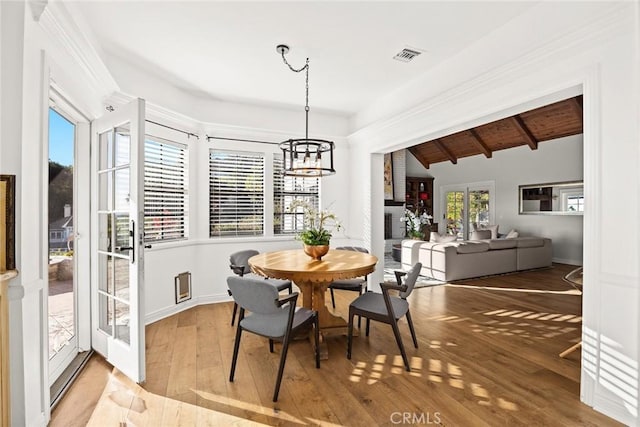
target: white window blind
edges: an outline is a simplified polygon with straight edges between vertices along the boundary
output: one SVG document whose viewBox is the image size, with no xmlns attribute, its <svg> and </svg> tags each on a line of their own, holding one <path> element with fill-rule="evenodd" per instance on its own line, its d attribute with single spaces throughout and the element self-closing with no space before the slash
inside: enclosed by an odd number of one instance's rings
<svg viewBox="0 0 640 427">
<path fill-rule="evenodd" d="M 212 150 L 210 154 L 209 174 L 210 202 L 210 237 L 264 235 L 264 178 L 265 159 L 263 154 L 259 153 L 240 152 Z"/>
<path fill-rule="evenodd" d="M 147 136 L 145 142 L 145 170 L 144 185 L 145 189 L 144 202 L 145 219 L 144 228 L 145 242 L 153 242 L 183 239 L 187 237 L 187 166 L 186 162 L 187 146 Z"/>
<path fill-rule="evenodd" d="M 304 200 L 317 210 L 319 206 L 319 178 L 299 177 L 286 176 L 282 175 L 283 165 L 283 156 L 281 152 L 274 154 L 274 170 L 273 174 L 274 188 L 274 234 L 292 234 L 303 230 L 304 224 L 304 214 L 301 212 L 292 213 L 288 211 L 291 202 L 296 199 Z"/>
</svg>

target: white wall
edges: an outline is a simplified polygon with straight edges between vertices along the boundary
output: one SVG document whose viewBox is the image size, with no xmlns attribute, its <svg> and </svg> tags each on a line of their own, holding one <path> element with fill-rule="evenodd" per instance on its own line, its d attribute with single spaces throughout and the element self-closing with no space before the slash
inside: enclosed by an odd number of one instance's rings
<svg viewBox="0 0 640 427">
<path fill-rule="evenodd" d="M 578 265 L 582 264 L 583 217 L 574 215 L 519 215 L 519 202 L 518 185 L 583 180 L 583 138 L 581 134 L 550 141 L 540 142 L 538 150 L 531 150 L 528 145 L 494 152 L 492 158 L 487 159 L 482 155 L 460 158 L 457 165 L 446 162 L 433 164 L 427 171 L 409 152 L 407 156 L 407 173 L 417 176 L 424 175 L 426 171 L 434 177 L 434 207 L 435 217 L 439 219 L 440 232 L 444 233 L 442 187 L 457 184 L 466 184 L 483 181 L 495 181 L 495 208 L 496 218 L 491 222 L 499 225 L 499 232 L 505 233 L 514 228 L 522 235 L 547 237 L 553 240 L 553 261 Z"/>
<path fill-rule="evenodd" d="M 581 401 L 628 425 L 638 425 L 639 306 L 640 300 L 638 285 L 640 281 L 638 223 L 640 215 L 637 186 L 640 181 L 638 70 L 640 13 L 638 2 L 585 3 L 569 2 L 541 2 L 507 24 L 391 95 L 383 98 L 355 118 L 352 124 L 355 130 L 349 141 L 363 149 L 358 156 L 400 149 L 510 115 L 515 111 L 544 105 L 556 96 L 558 100 L 584 91 L 584 171 L 585 197 L 592 207 L 584 214 L 584 248 L 583 340 L 581 386 Z M 611 229 L 618 224 L 625 224 L 624 239 Z M 363 205 L 363 209 L 383 203 L 379 199 Z M 369 178 L 373 184 L 380 178 L 372 172 Z M 521 31 L 533 23 L 537 31 Z"/>
</svg>

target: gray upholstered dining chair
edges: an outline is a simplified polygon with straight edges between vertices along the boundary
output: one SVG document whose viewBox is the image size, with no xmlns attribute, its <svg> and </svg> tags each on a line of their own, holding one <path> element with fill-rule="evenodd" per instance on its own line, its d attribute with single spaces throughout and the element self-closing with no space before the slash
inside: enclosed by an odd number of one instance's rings
<svg viewBox="0 0 640 427">
<path fill-rule="evenodd" d="M 298 293 L 296 292 L 281 298 L 276 288 L 272 286 L 265 286 L 262 279 L 230 276 L 226 279 L 234 300 L 240 307 L 240 311 L 235 340 L 229 381 L 233 383 L 241 337 L 243 330 L 269 338 L 269 349 L 273 353 L 273 340 L 279 340 L 283 342 L 274 393 L 273 402 L 277 401 L 289 344 L 295 333 L 304 328 L 313 326 L 315 342 L 315 358 L 316 368 L 320 368 L 319 328 L 317 312 L 303 307 L 296 307 Z M 245 317 L 245 311 L 251 312 Z"/>
<path fill-rule="evenodd" d="M 292 293 L 292 282 L 289 280 L 285 280 L 265 278 L 252 273 L 248 262 L 248 259 L 260 253 L 256 250 L 244 250 L 230 254 L 230 269 L 236 274 L 241 277 L 249 277 L 262 280 L 270 285 L 275 286 L 278 291 L 288 290 L 289 295 Z M 231 324 L 233 327 L 235 320 L 238 306 L 234 301 Z M 229 295 L 232 296 L 231 290 L 229 289 Z"/>
<path fill-rule="evenodd" d="M 353 279 L 344 279 L 333 281 L 328 287 L 330 291 L 331 297 L 332 307 L 335 309 L 334 289 L 343 290 L 353 291 L 362 294 L 363 290 L 367 283 L 367 276 Z M 335 250 L 347 250 L 360 252 L 365 253 L 369 253 L 366 248 L 351 246 L 344 246 L 342 247 L 336 247 Z"/>
<path fill-rule="evenodd" d="M 398 327 L 398 320 L 406 315 L 407 320 L 415 348 L 419 348 L 418 345 L 407 299 L 413 290 L 422 265 L 417 262 L 408 272 L 395 271 L 397 285 L 386 283 L 379 284 L 383 293 L 365 292 L 350 304 L 349 311 L 347 357 L 351 359 L 352 348 L 353 322 L 354 316 L 358 315 L 366 318 L 366 336 L 369 336 L 370 320 L 391 324 L 395 338 L 403 359 L 406 370 L 410 371 L 409 363 Z M 398 296 L 389 295 L 390 289 L 399 291 Z M 402 276 L 406 276 L 403 285 Z"/>
</svg>

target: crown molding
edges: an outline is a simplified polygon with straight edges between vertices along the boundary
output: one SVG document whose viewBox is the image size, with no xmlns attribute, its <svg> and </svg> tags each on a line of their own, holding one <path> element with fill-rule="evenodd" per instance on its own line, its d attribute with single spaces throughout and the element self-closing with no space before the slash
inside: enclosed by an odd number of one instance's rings
<svg viewBox="0 0 640 427">
<path fill-rule="evenodd" d="M 200 135 L 203 139 L 207 136 L 215 136 L 223 138 L 230 138 L 267 141 L 278 143 L 291 138 L 291 134 L 287 132 L 270 129 L 249 127 L 208 122 L 203 122 L 186 115 L 149 102 L 146 102 L 146 112 L 148 117 L 172 125 L 181 127 L 194 133 Z M 136 97 L 128 94 L 118 92 L 110 95 L 105 101 L 105 108 L 109 106 L 117 108 L 129 102 Z M 342 136 L 319 134 L 317 136 L 324 139 L 328 139 L 333 141 L 346 142 L 346 138 Z"/>
<path fill-rule="evenodd" d="M 89 36 L 80 28 L 62 2 L 46 3 L 37 21 L 50 42 L 55 45 L 71 57 L 93 90 L 102 100 L 110 94 L 119 90 L 119 86 L 109 71 L 97 50 L 90 40 Z M 38 1 L 36 6 L 42 6 L 43 1 Z"/>
</svg>

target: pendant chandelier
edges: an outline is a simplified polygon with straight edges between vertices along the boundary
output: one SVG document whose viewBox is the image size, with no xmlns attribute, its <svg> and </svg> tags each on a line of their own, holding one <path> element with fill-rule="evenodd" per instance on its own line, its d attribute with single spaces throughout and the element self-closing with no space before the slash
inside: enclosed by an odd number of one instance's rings
<svg viewBox="0 0 640 427">
<path fill-rule="evenodd" d="M 309 138 L 308 133 L 309 107 L 309 58 L 306 59 L 306 63 L 302 68 L 298 69 L 293 68 L 288 62 L 284 56 L 290 51 L 288 45 L 278 45 L 276 49 L 290 70 L 297 73 L 305 71 L 306 77 L 305 125 L 305 137 L 297 139 L 289 139 L 280 143 L 279 148 L 283 151 L 284 161 L 283 175 L 289 176 L 306 177 L 320 177 L 335 174 L 333 156 L 335 145 L 332 141 Z"/>
</svg>

